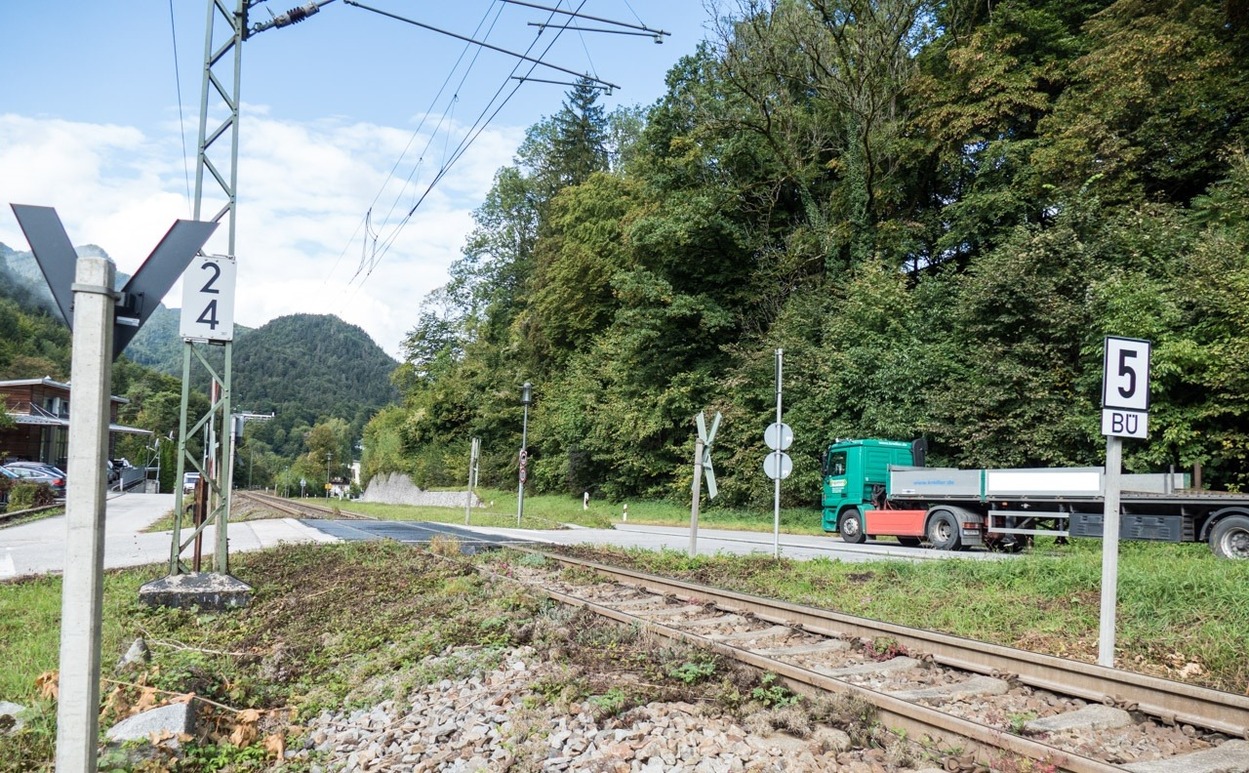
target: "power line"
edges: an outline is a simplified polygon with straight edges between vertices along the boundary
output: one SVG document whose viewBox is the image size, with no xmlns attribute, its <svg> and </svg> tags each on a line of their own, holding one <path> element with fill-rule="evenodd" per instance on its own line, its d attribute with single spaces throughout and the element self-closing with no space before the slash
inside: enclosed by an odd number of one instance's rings
<svg viewBox="0 0 1249 773">
<path fill-rule="evenodd" d="M 665 36 L 671 36 L 667 31 L 652 29 L 643 24 L 635 25 L 606 18 L 580 13 L 580 5 L 577 11 L 569 11 L 561 8 L 544 6 L 522 0 L 501 0 L 501 2 L 538 9 L 575 18 L 601 22 L 643 31 L 652 35 Z M 343 0 L 347 3 L 352 0 Z"/>
<path fill-rule="evenodd" d="M 661 44 L 663 41 L 660 33 L 634 30 L 619 30 L 606 28 L 574 26 L 570 24 L 556 25 L 548 24 L 537 22 L 529 22 L 528 26 L 538 27 L 540 29 L 552 28 L 554 29 L 571 30 L 581 32 L 593 32 L 622 35 L 648 37 L 653 38 L 655 42 Z"/>
<path fill-rule="evenodd" d="M 510 100 L 520 88 L 519 82 L 483 123 L 482 118 L 503 91 L 509 81 L 505 80 L 489 101 L 457 148 L 450 161 L 442 167 L 414 205 L 387 239 L 383 242 L 380 253 L 376 255 L 364 276 L 366 281 L 403 229 L 431 191 L 488 125 Z M 558 33 L 543 50 L 541 56 L 545 56 L 558 40 Z M 538 41 L 536 37 L 525 53 L 531 52 Z M 529 73 L 536 69 L 537 63 L 541 63 L 540 59 L 530 66 Z M 520 67 L 519 62 L 509 75 L 509 79 Z M 525 57 L 526 61 L 535 62 L 531 57 Z M 578 8 L 583 7 L 586 0 L 582 0 Z"/>
<path fill-rule="evenodd" d="M 178 51 L 173 0 L 169 0 L 170 22 L 174 66 L 180 128 L 180 137 L 182 146 L 184 165 L 184 175 L 187 193 L 188 210 L 190 209 L 191 195 L 191 190 L 185 132 L 183 103 L 180 80 L 180 73 L 178 61 Z"/>
<path fill-rule="evenodd" d="M 615 89 L 620 87 L 589 75 L 565 68 L 506 49 L 405 17 L 365 5 L 357 0 L 343 0 L 346 4 L 355 6 L 400 21 L 462 40 L 539 65 L 558 70 L 576 76 L 585 77 Z M 502 0 L 507 3 L 515 0 Z"/>
<path fill-rule="evenodd" d="M 385 189 L 387 184 L 394 178 L 395 172 L 416 140 L 427 119 L 432 113 L 434 107 L 450 82 L 468 50 L 469 46 L 465 45 L 428 107 L 421 115 L 421 119 L 404 149 L 388 173 L 370 205 L 368 213 L 372 212 Z M 345 245 L 326 278 L 325 283 L 328 283 L 330 278 L 337 269 L 343 258 L 360 231 L 362 224 L 358 224 L 350 238 Z M 424 160 L 424 154 L 428 149 L 438 129 L 437 126 L 427 142 L 416 165 L 406 179 L 405 184 L 409 183 Z M 477 49 L 478 54 L 474 54 L 474 58 L 470 62 L 461 81 L 461 86 L 474 65 L 481 49 Z M 488 8 L 473 34 L 477 34 L 488 17 L 490 12 Z M 398 201 L 397 196 L 383 222 L 387 222 Z M 358 275 L 364 264 L 365 257 L 362 253 L 360 265 L 352 278 Z M 486 35 L 488 36 L 497 22 L 499 14 L 496 13 L 495 20 L 491 23 Z M 438 125 L 441 126 L 441 118 Z"/>
</svg>

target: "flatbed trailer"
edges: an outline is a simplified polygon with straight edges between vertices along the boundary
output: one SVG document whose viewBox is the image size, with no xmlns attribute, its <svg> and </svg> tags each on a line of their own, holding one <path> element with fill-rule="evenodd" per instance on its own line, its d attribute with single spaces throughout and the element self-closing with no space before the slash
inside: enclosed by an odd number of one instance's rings
<svg viewBox="0 0 1249 773">
<path fill-rule="evenodd" d="M 965 469 L 924 467 L 909 442 L 878 440 L 842 440 L 830 446 L 825 458 L 823 493 L 823 529 L 839 532 L 845 542 L 860 543 L 871 537 L 893 537 L 905 545 L 917 546 L 925 542 L 937 549 L 958 550 L 976 546 L 1011 550 L 1020 548 L 1031 536 L 1102 537 L 1105 499 L 1104 470 L 1098 467 L 1019 469 Z M 1187 489 L 1188 476 L 1175 474 L 1121 475 L 1120 532 L 1121 539 L 1181 542 L 1207 541 L 1216 556 L 1249 559 L 1249 496 Z"/>
</svg>

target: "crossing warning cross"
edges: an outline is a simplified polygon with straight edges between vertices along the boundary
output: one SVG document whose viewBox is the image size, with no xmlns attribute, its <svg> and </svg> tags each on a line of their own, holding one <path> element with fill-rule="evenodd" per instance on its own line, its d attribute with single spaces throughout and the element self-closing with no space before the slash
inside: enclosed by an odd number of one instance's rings
<svg viewBox="0 0 1249 773">
<path fill-rule="evenodd" d="M 714 415 L 710 431 L 707 430 L 703 413 L 700 412 L 696 417 L 696 425 L 699 438 L 702 442 L 703 446 L 702 462 L 703 474 L 707 484 L 708 498 L 713 499 L 717 496 L 718 492 L 711 455 L 711 448 L 723 415 L 718 412 Z"/>
</svg>

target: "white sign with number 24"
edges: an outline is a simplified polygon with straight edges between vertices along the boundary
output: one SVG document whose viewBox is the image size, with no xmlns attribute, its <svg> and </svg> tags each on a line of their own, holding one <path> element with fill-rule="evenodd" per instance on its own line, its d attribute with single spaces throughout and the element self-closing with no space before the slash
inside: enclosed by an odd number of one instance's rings
<svg viewBox="0 0 1249 773">
<path fill-rule="evenodd" d="M 195 257 L 183 275 L 183 303 L 181 312 L 180 333 L 182 338 L 203 341 L 231 341 L 233 337 L 233 323 L 234 301 L 237 266 L 235 259 L 227 256 L 200 255 Z"/>
</svg>

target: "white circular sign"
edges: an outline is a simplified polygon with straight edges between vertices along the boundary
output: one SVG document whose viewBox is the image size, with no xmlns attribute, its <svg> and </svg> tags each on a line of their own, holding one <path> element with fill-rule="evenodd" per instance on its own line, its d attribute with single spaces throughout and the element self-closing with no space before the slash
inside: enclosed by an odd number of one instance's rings
<svg viewBox="0 0 1249 773">
<path fill-rule="evenodd" d="M 794 438 L 792 429 L 789 425 L 782 423 L 773 423 L 766 428 L 764 435 L 765 443 L 770 450 L 777 451 L 783 451 L 788 449 L 792 444 Z"/>
<path fill-rule="evenodd" d="M 765 472 L 771 480 L 786 479 L 791 475 L 793 466 L 792 461 L 789 455 L 779 451 L 767 455 L 764 459 L 763 465 Z"/>
</svg>

